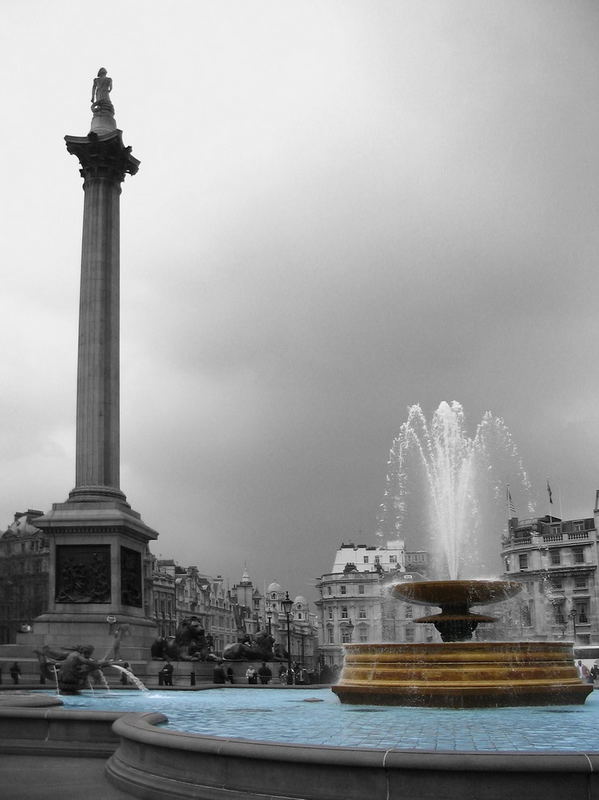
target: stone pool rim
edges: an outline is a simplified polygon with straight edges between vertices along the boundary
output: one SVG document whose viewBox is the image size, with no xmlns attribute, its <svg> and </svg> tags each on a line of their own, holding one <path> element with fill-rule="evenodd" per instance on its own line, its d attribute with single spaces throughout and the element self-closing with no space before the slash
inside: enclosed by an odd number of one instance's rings
<svg viewBox="0 0 599 800">
<path fill-rule="evenodd" d="M 113 729 L 121 743 L 106 765 L 107 778 L 119 788 L 145 800 L 160 800 L 164 797 L 216 800 L 223 798 L 262 800 L 273 798 L 280 800 L 361 800 L 365 798 L 419 798 L 440 797 L 451 800 L 475 795 L 476 787 L 484 783 L 486 799 L 505 798 L 507 792 L 525 794 L 530 799 L 563 800 L 565 790 L 569 798 L 599 798 L 599 753 L 528 752 L 490 753 L 386 750 L 264 742 L 215 737 L 156 728 L 156 720 L 148 715 L 129 711 L 114 722 Z"/>
<path fill-rule="evenodd" d="M 201 800 L 295 800 L 306 798 L 313 800 L 388 800 L 408 796 L 413 800 L 433 797 L 454 800 L 477 796 L 483 785 L 485 800 L 505 800 L 505 796 L 527 796 L 527 800 L 599 800 L 599 752 L 445 752 L 368 749 L 242 740 L 184 732 L 156 727 L 167 719 L 159 712 L 113 712 L 66 710 L 58 705 L 56 696 L 14 693 L 10 699 L 5 695 L 0 710 L 0 748 L 4 753 L 35 752 L 46 755 L 77 751 L 107 758 L 106 777 L 116 787 L 144 800 L 160 800 L 164 797 Z M 17 724 L 19 740 L 14 737 Z"/>
</svg>

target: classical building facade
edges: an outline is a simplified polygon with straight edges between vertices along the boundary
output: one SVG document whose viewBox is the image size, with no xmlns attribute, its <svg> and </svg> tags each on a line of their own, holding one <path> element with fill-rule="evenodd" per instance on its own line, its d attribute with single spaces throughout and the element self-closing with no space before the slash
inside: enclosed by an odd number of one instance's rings
<svg viewBox="0 0 599 800">
<path fill-rule="evenodd" d="M 597 519 L 599 512 L 596 506 L 594 516 L 564 521 L 551 515 L 521 520 L 515 517 L 509 520 L 508 535 L 503 539 L 502 554 L 505 570 L 503 577 L 523 583 L 523 589 L 513 600 L 505 604 L 503 610 L 504 635 L 510 638 L 524 638 L 536 640 L 559 639 L 574 639 L 578 645 L 599 643 L 599 588 L 597 574 Z"/>
<path fill-rule="evenodd" d="M 288 596 L 288 592 L 282 588 L 278 582 L 274 581 L 269 584 L 265 592 L 264 616 L 266 621 L 266 628 L 274 638 L 276 651 L 282 655 L 289 651 L 291 662 L 311 670 L 316 668 L 318 657 L 318 632 L 317 615 L 310 611 L 309 603 L 304 596 L 299 595 L 292 599 L 288 620 L 283 602 Z"/>
<path fill-rule="evenodd" d="M 225 588 L 223 576 L 212 577 L 200 572 L 197 566 L 183 567 L 171 559 L 155 560 L 155 567 L 153 575 L 154 613 L 158 630 L 165 636 L 173 635 L 181 621 L 187 617 L 196 616 L 201 622 L 207 636 L 211 637 L 215 652 L 220 655 L 227 645 L 237 641 L 237 628 L 234 607 L 229 591 Z"/>
<path fill-rule="evenodd" d="M 431 611 L 425 606 L 416 607 L 396 599 L 389 592 L 391 585 L 401 581 L 421 580 L 428 566 L 428 553 L 406 553 L 403 540 L 392 540 L 383 545 L 345 544 L 336 552 L 331 572 L 322 575 L 317 585 L 320 596 L 316 603 L 319 614 L 320 663 L 329 666 L 340 666 L 343 660 L 343 645 L 350 643 L 435 641 L 439 637 L 431 624 L 414 624 L 414 619 L 427 614 Z M 418 565 L 420 569 L 407 571 L 406 564 Z"/>
<path fill-rule="evenodd" d="M 254 635 L 260 630 L 266 627 L 264 596 L 254 585 L 245 567 L 241 579 L 241 580 L 231 588 L 231 600 L 235 617 L 238 636 Z"/>
<path fill-rule="evenodd" d="M 46 535 L 35 524 L 35 518 L 42 516 L 43 512 L 30 509 L 25 512 L 15 512 L 14 520 L 0 537 L 0 644 L 16 642 L 16 633 L 25 631 L 32 623 L 35 618 L 44 611 L 47 601 L 49 565 L 49 547 Z"/>
</svg>

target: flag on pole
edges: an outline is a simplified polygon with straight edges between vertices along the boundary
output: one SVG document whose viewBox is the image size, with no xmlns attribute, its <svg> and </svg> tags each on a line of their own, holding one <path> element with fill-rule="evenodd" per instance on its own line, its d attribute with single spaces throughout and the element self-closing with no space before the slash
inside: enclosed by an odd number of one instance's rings
<svg viewBox="0 0 599 800">
<path fill-rule="evenodd" d="M 552 491 L 549 482 L 548 478 L 547 480 L 547 491 L 549 499 L 549 503 L 552 504 L 553 504 L 552 495 Z"/>
<path fill-rule="evenodd" d="M 517 515 L 515 507 L 511 495 L 509 485 L 507 485 L 507 503 L 509 511 L 510 518 L 516 517 Z"/>
</svg>

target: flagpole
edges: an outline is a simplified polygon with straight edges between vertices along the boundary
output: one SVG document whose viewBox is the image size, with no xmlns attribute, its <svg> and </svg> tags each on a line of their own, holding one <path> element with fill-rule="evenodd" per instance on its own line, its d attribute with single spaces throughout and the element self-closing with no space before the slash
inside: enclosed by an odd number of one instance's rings
<svg viewBox="0 0 599 800">
<path fill-rule="evenodd" d="M 549 522 L 551 522 L 552 515 L 551 512 L 551 507 L 553 504 L 552 496 L 552 492 L 549 481 L 549 479 L 547 476 L 546 481 L 546 486 L 548 497 L 548 512 Z"/>
</svg>

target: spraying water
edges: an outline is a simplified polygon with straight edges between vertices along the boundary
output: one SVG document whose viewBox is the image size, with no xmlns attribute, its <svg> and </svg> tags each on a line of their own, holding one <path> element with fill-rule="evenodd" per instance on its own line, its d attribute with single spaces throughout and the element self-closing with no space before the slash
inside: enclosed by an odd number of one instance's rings
<svg viewBox="0 0 599 800">
<path fill-rule="evenodd" d="M 116 664 L 109 664 L 110 667 L 117 670 L 123 674 L 134 684 L 137 689 L 141 691 L 148 692 L 147 688 L 139 678 L 132 672 L 128 669 L 120 665 Z"/>
<path fill-rule="evenodd" d="M 502 571 L 499 555 L 502 535 L 507 525 L 506 489 L 510 484 L 515 495 L 527 500 L 530 485 L 511 435 L 503 420 L 486 411 L 472 438 L 466 433 L 463 407 L 455 401 L 441 403 L 428 424 L 419 405 L 413 405 L 391 448 L 384 497 L 377 516 L 377 534 L 384 539 L 403 537 L 408 549 L 429 550 L 432 560 L 432 578 L 453 579 L 471 577 L 494 577 Z M 535 511 L 528 502 L 528 513 Z"/>
</svg>

